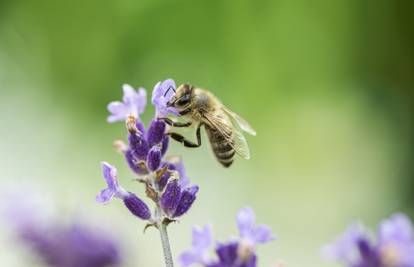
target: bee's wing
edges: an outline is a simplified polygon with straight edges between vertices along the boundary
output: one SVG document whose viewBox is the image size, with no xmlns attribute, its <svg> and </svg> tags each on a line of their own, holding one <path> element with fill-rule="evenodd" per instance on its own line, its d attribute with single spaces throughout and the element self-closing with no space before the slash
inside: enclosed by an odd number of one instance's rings
<svg viewBox="0 0 414 267">
<path fill-rule="evenodd" d="M 217 130 L 225 139 L 232 147 L 235 150 L 237 154 L 246 159 L 250 159 L 250 153 L 248 145 L 246 140 L 242 133 L 235 128 L 236 127 L 231 127 L 227 124 L 225 119 L 220 117 L 213 114 L 205 114 L 204 116 L 205 120 L 211 124 L 213 128 Z"/>
<path fill-rule="evenodd" d="M 232 145 L 236 152 L 238 154 L 242 157 L 246 159 L 250 159 L 250 151 L 245 138 L 241 132 L 235 129 L 234 130 L 234 134 L 233 138 L 234 144 Z"/>
<path fill-rule="evenodd" d="M 227 114 L 237 123 L 242 130 L 254 136 L 256 136 L 256 132 L 248 122 L 240 116 L 223 105 L 221 108 Z"/>
</svg>

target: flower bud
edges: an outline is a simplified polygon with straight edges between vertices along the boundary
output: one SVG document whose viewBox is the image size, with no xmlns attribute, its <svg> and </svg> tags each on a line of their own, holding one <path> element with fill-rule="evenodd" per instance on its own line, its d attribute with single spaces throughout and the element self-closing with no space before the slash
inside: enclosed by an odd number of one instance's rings
<svg viewBox="0 0 414 267">
<path fill-rule="evenodd" d="M 128 135 L 129 147 L 132 151 L 132 155 L 138 160 L 146 160 L 149 148 L 148 149 L 148 144 L 145 139 L 141 138 L 143 136 L 138 133 L 131 133 Z"/>
<path fill-rule="evenodd" d="M 157 146 L 155 146 L 150 149 L 150 150 L 147 157 L 147 165 L 149 169 L 149 170 L 154 171 L 158 169 L 160 165 L 161 161 L 161 151 L 159 147 Z"/>
<path fill-rule="evenodd" d="M 150 211 L 147 205 L 139 198 L 134 194 L 133 193 L 129 193 L 123 200 L 125 205 L 129 210 L 131 213 L 140 218 L 144 220 L 146 220 L 150 219 L 151 215 Z"/>
<path fill-rule="evenodd" d="M 148 130 L 148 132 L 147 139 L 150 147 L 160 143 L 163 139 L 165 131 L 166 126 L 165 122 L 160 120 L 155 119 L 153 120 L 152 120 L 151 124 Z"/>
<path fill-rule="evenodd" d="M 148 172 L 145 166 L 145 165 L 144 161 L 142 165 L 137 163 L 130 149 L 129 148 L 126 152 L 125 150 L 125 158 L 131 170 L 132 169 L 135 173 L 140 174 L 145 174 Z"/>
<path fill-rule="evenodd" d="M 164 192 L 161 197 L 160 203 L 162 208 L 167 214 L 172 215 L 174 214 L 177 207 L 181 198 L 181 189 L 176 179 L 174 179 L 167 184 Z"/>
<path fill-rule="evenodd" d="M 196 198 L 196 194 L 200 188 L 196 185 L 193 186 L 185 189 L 182 193 L 181 198 L 173 216 L 174 217 L 179 217 L 186 213 L 191 207 Z"/>
</svg>

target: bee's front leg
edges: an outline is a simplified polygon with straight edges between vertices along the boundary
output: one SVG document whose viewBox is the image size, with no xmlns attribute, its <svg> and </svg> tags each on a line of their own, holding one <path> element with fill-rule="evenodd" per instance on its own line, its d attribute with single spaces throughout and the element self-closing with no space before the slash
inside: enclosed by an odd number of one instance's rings
<svg viewBox="0 0 414 267">
<path fill-rule="evenodd" d="M 194 148 L 202 146 L 201 145 L 201 126 L 202 124 L 200 123 L 197 128 L 196 135 L 197 139 L 197 143 L 195 143 L 186 139 L 184 136 L 178 133 L 172 132 L 168 132 L 167 135 L 168 135 L 173 139 L 181 143 L 186 147 Z"/>
<path fill-rule="evenodd" d="M 169 125 L 175 127 L 187 127 L 191 126 L 192 123 L 190 122 L 184 122 L 186 123 L 178 122 L 174 121 L 168 118 L 159 118 L 159 120 L 162 120 Z"/>
</svg>

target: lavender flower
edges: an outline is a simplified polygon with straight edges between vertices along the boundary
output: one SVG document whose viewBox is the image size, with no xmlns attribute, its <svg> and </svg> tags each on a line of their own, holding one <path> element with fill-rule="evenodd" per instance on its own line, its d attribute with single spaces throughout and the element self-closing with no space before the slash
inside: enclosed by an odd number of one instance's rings
<svg viewBox="0 0 414 267">
<path fill-rule="evenodd" d="M 53 216 L 45 217 L 43 206 L 38 206 L 31 195 L 26 193 L 24 194 L 15 194 L 13 198 L 8 197 L 2 201 L 3 206 L 2 211 L 2 215 L 10 225 L 9 229 L 13 231 L 17 240 L 21 245 L 31 249 L 34 254 L 48 266 L 55 267 L 95 267 L 120 266 L 121 260 L 120 245 L 110 238 L 110 234 L 95 225 L 89 225 L 83 224 L 77 221 L 73 221 L 64 224 L 60 223 L 60 219 Z M 37 211 L 43 211 L 41 214 Z"/>
<path fill-rule="evenodd" d="M 323 249 L 323 255 L 328 259 L 333 260 L 337 260 L 350 267 L 414 267 L 414 237 L 412 225 L 408 217 L 402 214 L 394 214 L 389 218 L 381 222 L 378 228 L 376 242 L 372 241 L 367 230 L 360 224 L 354 224 L 340 237 L 333 244 L 328 246 Z"/>
<path fill-rule="evenodd" d="M 414 267 L 414 239 L 413 226 L 409 218 L 403 214 L 394 214 L 387 220 L 382 221 L 378 230 L 378 249 L 382 262 L 384 266 Z"/>
<path fill-rule="evenodd" d="M 145 89 L 141 88 L 136 92 L 133 87 L 127 84 L 124 84 L 123 87 L 124 94 L 123 98 L 123 102 L 115 101 L 110 103 L 107 108 L 112 113 L 107 119 L 109 123 L 120 121 L 125 121 L 128 116 L 133 116 L 137 118 L 143 113 L 146 105 L 146 93 Z"/>
<path fill-rule="evenodd" d="M 257 258 L 255 250 L 256 245 L 266 243 L 275 239 L 269 227 L 263 225 L 255 226 L 255 216 L 253 210 L 250 208 L 242 208 L 237 215 L 237 222 L 240 234 L 240 238 L 237 240 L 233 240 L 223 243 L 218 243 L 215 249 L 216 259 L 210 258 L 209 249 L 212 245 L 212 237 L 210 225 L 203 228 L 194 227 L 193 232 L 193 237 L 192 248 L 182 253 L 179 258 L 180 264 L 185 267 L 195 264 L 207 267 L 255 267 L 257 262 Z"/>
<path fill-rule="evenodd" d="M 145 186 L 146 196 L 154 202 L 155 208 L 152 216 L 146 203 L 139 198 L 133 193 L 127 191 L 118 184 L 116 169 L 107 163 L 102 163 L 103 175 L 108 187 L 103 189 L 97 197 L 97 201 L 104 204 L 109 202 L 113 197 L 121 199 L 132 214 L 148 222 L 145 229 L 151 226 L 155 226 L 159 230 L 163 247 L 165 260 L 167 267 L 173 267 L 173 262 L 167 232 L 167 226 L 178 218 L 188 212 L 195 200 L 199 187 L 191 184 L 184 171 L 183 165 L 181 160 L 176 161 L 177 157 L 171 157 L 164 159 L 169 143 L 168 127 L 163 118 L 170 114 L 178 115 L 177 109 L 167 106 L 168 101 L 174 96 L 176 84 L 173 80 L 170 79 L 157 83 L 152 93 L 152 103 L 157 111 L 147 130 L 138 116 L 145 111 L 146 99 L 146 90 L 142 88 L 137 92 L 129 85 L 124 85 L 124 95 L 123 102 L 113 102 L 108 105 L 108 110 L 112 113 L 108 118 L 108 122 L 125 121 L 128 134 L 128 144 L 118 140 L 114 143 L 118 151 L 123 154 L 129 167 L 137 176 L 136 180 Z"/>
<path fill-rule="evenodd" d="M 48 266 L 63 267 L 100 267 L 118 265 L 120 262 L 120 257 L 117 245 L 111 240 L 106 237 L 104 232 L 97 232 L 83 225 L 73 225 L 68 228 L 57 225 L 49 226 L 47 230 L 35 224 L 23 229 L 17 229 L 20 241 L 25 245 L 31 248 L 33 252 L 39 256 Z"/>
<path fill-rule="evenodd" d="M 192 248 L 186 251 L 181 254 L 179 260 L 182 266 L 189 266 L 193 264 L 202 264 L 204 267 L 212 263 L 209 250 L 213 243 L 212 229 L 211 225 L 207 225 L 202 228 L 198 226 L 193 226 L 192 239 Z"/>
<path fill-rule="evenodd" d="M 103 175 L 108 187 L 102 190 L 96 198 L 98 202 L 105 204 L 107 203 L 114 197 L 121 199 L 132 214 L 144 220 L 149 220 L 151 216 L 148 206 L 139 198 L 135 194 L 128 192 L 119 185 L 117 178 L 117 169 L 104 161 L 102 164 Z"/>
<path fill-rule="evenodd" d="M 101 165 L 103 176 L 106 182 L 108 187 L 102 190 L 101 190 L 100 194 L 96 197 L 96 200 L 104 204 L 108 203 L 113 197 L 116 197 L 123 200 L 128 194 L 128 192 L 119 185 L 117 177 L 117 172 L 116 168 L 110 165 L 110 164 L 106 162 L 102 162 Z"/>
<path fill-rule="evenodd" d="M 152 101 L 153 105 L 156 107 L 156 117 L 164 117 L 168 115 L 169 114 L 176 115 L 176 117 L 179 113 L 175 108 L 171 107 L 167 107 L 167 102 L 173 97 L 176 87 L 175 83 L 172 79 L 168 79 L 162 82 L 158 82 L 155 86 L 152 95 Z"/>
<path fill-rule="evenodd" d="M 118 150 L 124 154 L 127 164 L 138 176 L 137 180 L 144 184 L 147 196 L 156 203 L 156 206 L 161 208 L 161 212 L 154 213 L 157 217 L 152 218 L 147 205 L 134 194 L 123 189 L 118 183 L 116 169 L 107 163 L 102 163 L 103 175 L 108 186 L 100 192 L 96 199 L 99 202 L 104 204 L 110 201 L 113 197 L 121 199 L 132 214 L 153 224 L 164 220 L 171 221 L 185 214 L 190 208 L 195 200 L 198 190 L 198 186 L 190 185 L 189 179 L 185 174 L 182 161 L 175 158 L 163 159 L 167 151 L 169 140 L 166 123 L 158 117 L 176 113 L 174 108 L 170 108 L 165 105 L 175 93 L 175 82 L 170 79 L 157 83 L 152 94 L 152 102 L 156 109 L 156 116 L 151 122 L 147 130 L 139 118 L 139 115 L 144 112 L 146 103 L 146 90 L 142 88 L 137 92 L 129 85 L 124 85 L 124 94 L 123 103 L 113 101 L 108 107 L 112 114 L 107 121 L 125 120 L 128 133 L 128 145 L 120 141 L 116 142 Z"/>
<path fill-rule="evenodd" d="M 262 244 L 266 243 L 275 239 L 276 238 L 272 235 L 270 227 L 263 225 L 255 225 L 255 220 L 256 220 L 254 212 L 249 206 L 240 210 L 237 216 L 237 222 L 240 235 L 246 245 L 251 246 L 253 250 L 256 244 Z"/>
</svg>

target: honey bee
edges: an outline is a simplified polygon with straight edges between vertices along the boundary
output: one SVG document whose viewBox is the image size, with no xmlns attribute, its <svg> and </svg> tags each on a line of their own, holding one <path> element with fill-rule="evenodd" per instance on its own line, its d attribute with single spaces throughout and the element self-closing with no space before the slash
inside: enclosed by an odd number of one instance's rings
<svg viewBox="0 0 414 267">
<path fill-rule="evenodd" d="M 179 115 L 188 119 L 188 122 L 176 122 L 168 118 L 161 118 L 168 124 L 174 127 L 190 127 L 193 123 L 197 125 L 196 135 L 197 139 L 197 143 L 188 140 L 180 134 L 173 132 L 168 133 L 170 137 L 188 147 L 197 147 L 201 146 L 201 138 L 200 131 L 202 126 L 204 126 L 213 151 L 218 161 L 225 167 L 229 167 L 233 162 L 236 153 L 246 159 L 250 158 L 249 148 L 245 138 L 236 125 L 242 130 L 252 135 L 256 135 L 256 131 L 251 127 L 247 121 L 226 107 L 209 91 L 194 87 L 188 84 L 182 84 L 177 89 L 174 95 L 167 103 L 167 107 L 173 107 L 178 111 Z"/>
</svg>

